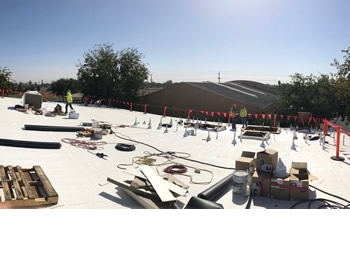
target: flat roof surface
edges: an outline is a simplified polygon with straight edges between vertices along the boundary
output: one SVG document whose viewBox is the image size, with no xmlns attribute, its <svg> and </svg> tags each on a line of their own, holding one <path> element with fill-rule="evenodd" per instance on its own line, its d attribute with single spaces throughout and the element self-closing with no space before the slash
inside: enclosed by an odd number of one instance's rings
<svg viewBox="0 0 350 263">
<path fill-rule="evenodd" d="M 227 167 L 235 168 L 235 162 L 241 155 L 242 151 L 250 151 L 257 152 L 264 149 L 260 147 L 261 141 L 250 139 L 239 140 L 240 125 L 238 125 L 236 137 L 237 144 L 232 144 L 234 133 L 230 127 L 223 131 L 210 133 L 211 141 L 207 142 L 208 131 L 198 130 L 197 135 L 184 137 L 185 128 L 179 125 L 177 132 L 174 124 L 165 134 L 165 128 L 157 129 L 161 116 L 152 114 L 145 114 L 122 109 L 78 105 L 74 103 L 73 108 L 80 114 L 79 119 L 69 119 L 65 116 L 48 117 L 41 115 L 26 114 L 12 109 L 16 104 L 21 104 L 21 99 L 6 98 L 0 100 L 0 138 L 8 139 L 57 142 L 64 138 L 76 138 L 75 132 L 55 132 L 33 131 L 23 130 L 24 124 L 73 126 L 78 125 L 82 122 L 91 122 L 92 119 L 109 122 L 115 125 L 128 125 L 132 126 L 137 118 L 138 125 L 134 127 L 119 128 L 115 131 L 122 136 L 149 144 L 163 151 L 175 151 L 189 154 L 191 159 Z M 80 208 L 97 209 L 101 208 L 117 209 L 142 208 L 115 185 L 107 182 L 107 177 L 111 177 L 121 180 L 133 180 L 133 175 L 140 171 L 134 166 L 126 166 L 126 173 L 116 166 L 120 164 L 130 164 L 135 156 L 144 156 L 145 152 L 158 153 L 153 149 L 141 144 L 136 144 L 136 150 L 132 152 L 120 152 L 115 149 L 116 143 L 129 143 L 111 134 L 103 136 L 102 141 L 106 142 L 102 149 L 94 152 L 102 152 L 107 155 L 107 160 L 101 159 L 85 150 L 62 142 L 62 147 L 58 150 L 35 149 L 0 146 L 0 165 L 19 165 L 23 168 L 30 168 L 34 165 L 40 165 L 53 185 L 59 196 L 59 203 L 48 208 Z M 298 132 L 298 138 L 295 142 L 297 150 L 291 150 L 292 138 L 292 132 L 288 129 L 282 129 L 281 134 L 272 135 L 266 145 L 266 149 L 270 148 L 278 151 L 278 155 L 289 169 L 292 162 L 307 162 L 310 173 L 319 179 L 310 183 L 323 190 L 350 200 L 350 137 L 341 135 L 340 156 L 346 157 L 344 162 L 339 162 L 329 159 L 336 154 L 335 140 L 331 137 L 326 138 L 328 143 L 323 150 L 318 141 L 304 141 L 302 132 Z M 233 172 L 180 159 L 173 160 L 193 167 L 209 170 L 214 174 L 211 184 L 191 184 L 189 178 L 184 176 L 176 176 L 191 187 L 186 195 L 177 198 L 186 205 L 189 199 Z M 278 208 L 289 208 L 296 202 L 254 196 L 251 209 Z M 224 208 L 241 209 L 245 208 L 247 201 L 246 197 L 234 195 L 229 191 L 216 202 L 223 204 Z M 210 173 L 203 171 L 199 174 L 194 174 L 194 181 L 203 182 L 210 180 Z M 314 197 L 338 200 L 318 191 L 312 191 Z M 53 110 L 57 103 L 49 102 L 44 102 L 43 107 Z M 166 116 L 161 122 L 169 123 L 171 118 Z M 152 123 L 152 129 L 146 129 L 150 118 Z M 165 162 L 164 158 L 157 158 L 157 163 Z M 173 123 L 179 118 L 173 118 Z"/>
</svg>

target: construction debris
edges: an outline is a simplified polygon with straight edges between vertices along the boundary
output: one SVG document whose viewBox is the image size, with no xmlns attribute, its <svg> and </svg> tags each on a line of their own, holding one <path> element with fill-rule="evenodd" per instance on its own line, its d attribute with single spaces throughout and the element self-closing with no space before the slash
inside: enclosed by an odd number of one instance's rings
<svg viewBox="0 0 350 263">
<path fill-rule="evenodd" d="M 19 166 L 14 167 L 10 166 L 5 167 L 0 165 L 0 179 L 1 177 L 0 189 L 4 195 L 4 200 L 0 199 L 0 208 L 31 207 L 57 204 L 58 200 L 58 195 L 51 183 L 40 166 L 34 166 L 30 169 L 23 169 Z"/>
</svg>

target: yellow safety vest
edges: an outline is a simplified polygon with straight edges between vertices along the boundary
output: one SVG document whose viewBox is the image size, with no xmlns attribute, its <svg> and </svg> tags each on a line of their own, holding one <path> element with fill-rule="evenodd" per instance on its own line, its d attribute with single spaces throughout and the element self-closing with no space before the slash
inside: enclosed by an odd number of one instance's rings
<svg viewBox="0 0 350 263">
<path fill-rule="evenodd" d="M 68 103 L 72 103 L 72 96 L 70 92 L 67 92 L 67 101 Z"/>
<path fill-rule="evenodd" d="M 246 108 L 242 108 L 240 111 L 240 116 L 243 117 L 247 117 L 247 112 Z"/>
</svg>

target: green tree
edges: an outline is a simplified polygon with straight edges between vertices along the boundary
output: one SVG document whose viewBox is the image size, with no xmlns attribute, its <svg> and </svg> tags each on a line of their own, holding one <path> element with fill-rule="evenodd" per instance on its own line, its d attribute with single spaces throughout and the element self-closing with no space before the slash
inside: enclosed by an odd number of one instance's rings
<svg viewBox="0 0 350 263">
<path fill-rule="evenodd" d="M 337 96 L 335 94 L 335 85 L 328 75 L 315 76 L 311 75 L 307 76 L 297 73 L 291 76 L 291 83 L 281 83 L 280 88 L 280 99 L 275 103 L 274 108 L 275 112 L 287 115 L 297 115 L 298 112 L 310 112 L 315 116 L 330 119 L 337 116 L 339 109 Z"/>
<path fill-rule="evenodd" d="M 348 123 L 350 120 L 350 47 L 346 50 L 342 50 L 343 53 L 345 53 L 343 57 L 345 62 L 341 63 L 338 60 L 334 59 L 334 61 L 331 65 L 335 66 L 337 70 L 337 73 L 331 75 L 335 88 L 335 94 L 338 100 L 337 117 L 341 117 L 342 121 L 346 120 Z"/>
<path fill-rule="evenodd" d="M 11 78 L 12 73 L 8 68 L 4 67 L 5 68 L 0 67 L 0 88 L 1 90 L 6 89 L 10 89 L 12 88 L 14 84 L 11 82 Z"/>
<path fill-rule="evenodd" d="M 72 93 L 79 92 L 77 80 L 70 78 L 69 79 L 61 78 L 51 83 L 51 90 L 54 94 L 58 95 L 65 96 L 68 90 L 71 90 Z"/>
<path fill-rule="evenodd" d="M 119 52 L 115 52 L 111 44 L 103 44 L 102 45 L 98 45 L 84 54 L 84 62 L 78 65 L 78 81 L 83 93 L 86 96 L 98 98 L 100 97 L 105 98 L 118 97 L 122 99 L 131 99 L 135 97 L 138 90 L 142 88 L 144 82 L 148 77 L 148 71 L 145 65 L 142 61 L 143 55 L 134 48 L 125 49 Z"/>
</svg>

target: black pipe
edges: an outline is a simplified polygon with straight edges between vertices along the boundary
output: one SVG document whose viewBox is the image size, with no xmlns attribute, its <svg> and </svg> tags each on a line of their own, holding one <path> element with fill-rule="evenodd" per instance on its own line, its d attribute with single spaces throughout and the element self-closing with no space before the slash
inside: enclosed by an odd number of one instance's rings
<svg viewBox="0 0 350 263">
<path fill-rule="evenodd" d="M 226 177 L 209 188 L 198 194 L 197 196 L 203 199 L 209 200 L 213 201 L 215 199 L 221 194 L 227 190 L 228 188 L 232 186 L 233 182 L 233 175 L 231 174 Z"/>
<path fill-rule="evenodd" d="M 223 206 L 220 204 L 216 203 L 212 201 L 206 200 L 198 197 L 192 196 L 190 200 L 186 206 L 185 209 L 223 209 Z"/>
<path fill-rule="evenodd" d="M 26 148 L 32 148 L 51 149 L 60 149 L 61 147 L 61 143 L 57 142 L 48 142 L 28 141 L 14 140 L 8 139 L 0 139 L 0 145 L 3 146 L 21 147 Z"/>
<path fill-rule="evenodd" d="M 24 127 L 25 130 L 45 131 L 49 131 L 66 132 L 75 132 L 80 131 L 85 129 L 84 127 L 74 126 L 56 126 L 38 125 L 31 125 L 25 124 Z"/>
</svg>

